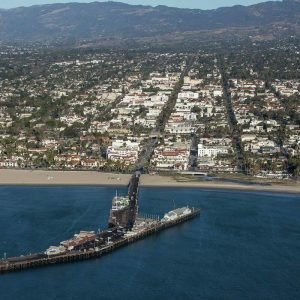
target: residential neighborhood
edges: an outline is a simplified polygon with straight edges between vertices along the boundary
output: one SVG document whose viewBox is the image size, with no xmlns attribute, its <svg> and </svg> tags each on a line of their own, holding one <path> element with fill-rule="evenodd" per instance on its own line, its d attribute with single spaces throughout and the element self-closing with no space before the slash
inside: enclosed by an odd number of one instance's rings
<svg viewBox="0 0 300 300">
<path fill-rule="evenodd" d="M 145 172 L 204 172 L 208 174 L 234 174 L 243 173 L 254 177 L 285 179 L 291 178 L 299 173 L 298 161 L 300 154 L 300 125 L 299 121 L 300 107 L 300 80 L 296 78 L 289 79 L 273 78 L 269 80 L 264 79 L 251 61 L 242 68 L 247 75 L 242 75 L 234 69 L 240 58 L 219 57 L 217 50 L 203 50 L 193 54 L 186 52 L 154 52 L 84 51 L 48 56 L 39 49 L 13 46 L 1 48 L 0 88 L 0 168 L 70 170 L 91 170 L 129 173 L 136 168 L 139 160 L 149 151 Z"/>
</svg>

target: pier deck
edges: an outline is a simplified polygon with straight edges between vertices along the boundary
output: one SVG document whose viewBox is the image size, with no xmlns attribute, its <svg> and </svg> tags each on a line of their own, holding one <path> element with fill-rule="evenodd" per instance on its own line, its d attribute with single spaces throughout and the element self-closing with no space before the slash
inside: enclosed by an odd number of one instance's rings
<svg viewBox="0 0 300 300">
<path fill-rule="evenodd" d="M 191 213 L 180 217 L 172 221 L 164 222 L 155 220 L 149 227 L 145 228 L 138 232 L 133 232 L 129 235 L 124 235 L 120 237 L 117 237 L 115 241 L 106 242 L 105 245 L 101 245 L 100 238 L 101 233 L 98 235 L 99 239 L 97 243 L 97 239 L 92 243 L 93 247 L 89 247 L 78 251 L 70 251 L 63 254 L 52 256 L 48 256 L 43 253 L 39 253 L 27 256 L 23 256 L 0 261 L 0 274 L 28 269 L 32 268 L 71 262 L 85 260 L 100 257 L 114 250 L 144 238 L 157 232 L 161 231 L 179 224 L 194 218 L 195 217 L 200 214 L 200 209 L 192 208 Z"/>
</svg>

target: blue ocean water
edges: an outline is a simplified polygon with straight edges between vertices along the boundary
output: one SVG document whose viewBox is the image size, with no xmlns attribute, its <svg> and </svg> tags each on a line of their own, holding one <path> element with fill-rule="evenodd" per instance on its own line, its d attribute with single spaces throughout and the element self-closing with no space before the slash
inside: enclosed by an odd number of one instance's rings
<svg viewBox="0 0 300 300">
<path fill-rule="evenodd" d="M 71 264 L 59 265 L 0 276 L 0 300 L 22 299 L 26 300 L 39 299 L 181 299 L 300 299 L 300 196 L 296 195 L 217 190 L 154 188 L 145 188 L 140 190 L 140 212 L 161 215 L 175 206 L 191 205 L 203 208 L 201 216 L 193 220 L 118 250 L 102 258 Z M 111 201 L 116 189 L 103 187 L 0 187 L 0 258 L 5 251 L 8 256 L 40 251 L 69 237 L 81 230 L 96 230 L 106 226 Z M 127 191 L 119 189 L 119 193 Z"/>
</svg>

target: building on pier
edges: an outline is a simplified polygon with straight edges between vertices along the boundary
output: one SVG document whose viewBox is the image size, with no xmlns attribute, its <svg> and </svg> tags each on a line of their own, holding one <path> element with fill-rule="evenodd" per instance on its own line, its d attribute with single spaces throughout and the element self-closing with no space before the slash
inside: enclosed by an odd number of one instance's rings
<svg viewBox="0 0 300 300">
<path fill-rule="evenodd" d="M 126 229 L 130 229 L 133 227 L 138 211 L 137 199 L 138 195 L 138 187 L 140 175 L 138 171 L 137 173 L 133 175 L 130 181 L 128 191 L 128 196 L 118 196 L 116 192 L 116 196 L 112 199 L 112 207 L 110 211 L 109 221 L 108 228 L 115 227 L 122 227 Z"/>
</svg>

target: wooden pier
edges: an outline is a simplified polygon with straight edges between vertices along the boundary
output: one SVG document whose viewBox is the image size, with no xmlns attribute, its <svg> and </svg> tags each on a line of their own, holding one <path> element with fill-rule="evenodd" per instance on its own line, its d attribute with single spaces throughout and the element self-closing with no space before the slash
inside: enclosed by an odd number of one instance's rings
<svg viewBox="0 0 300 300">
<path fill-rule="evenodd" d="M 79 251 L 72 251 L 53 256 L 48 256 L 43 253 L 39 253 L 28 256 L 23 256 L 0 261 L 0 274 L 4 274 L 9 272 L 20 271 L 27 269 L 58 264 L 66 263 L 90 259 L 100 257 L 113 251 L 114 250 L 135 242 L 148 236 L 192 219 L 200 214 L 200 209 L 195 208 L 191 208 L 191 213 L 182 216 L 172 221 L 164 222 L 158 221 L 154 222 L 152 226 L 147 227 L 139 232 L 133 233 L 132 235 L 120 237 L 115 241 L 107 243 L 98 248 L 96 243 L 94 248 L 90 248 Z"/>
</svg>

